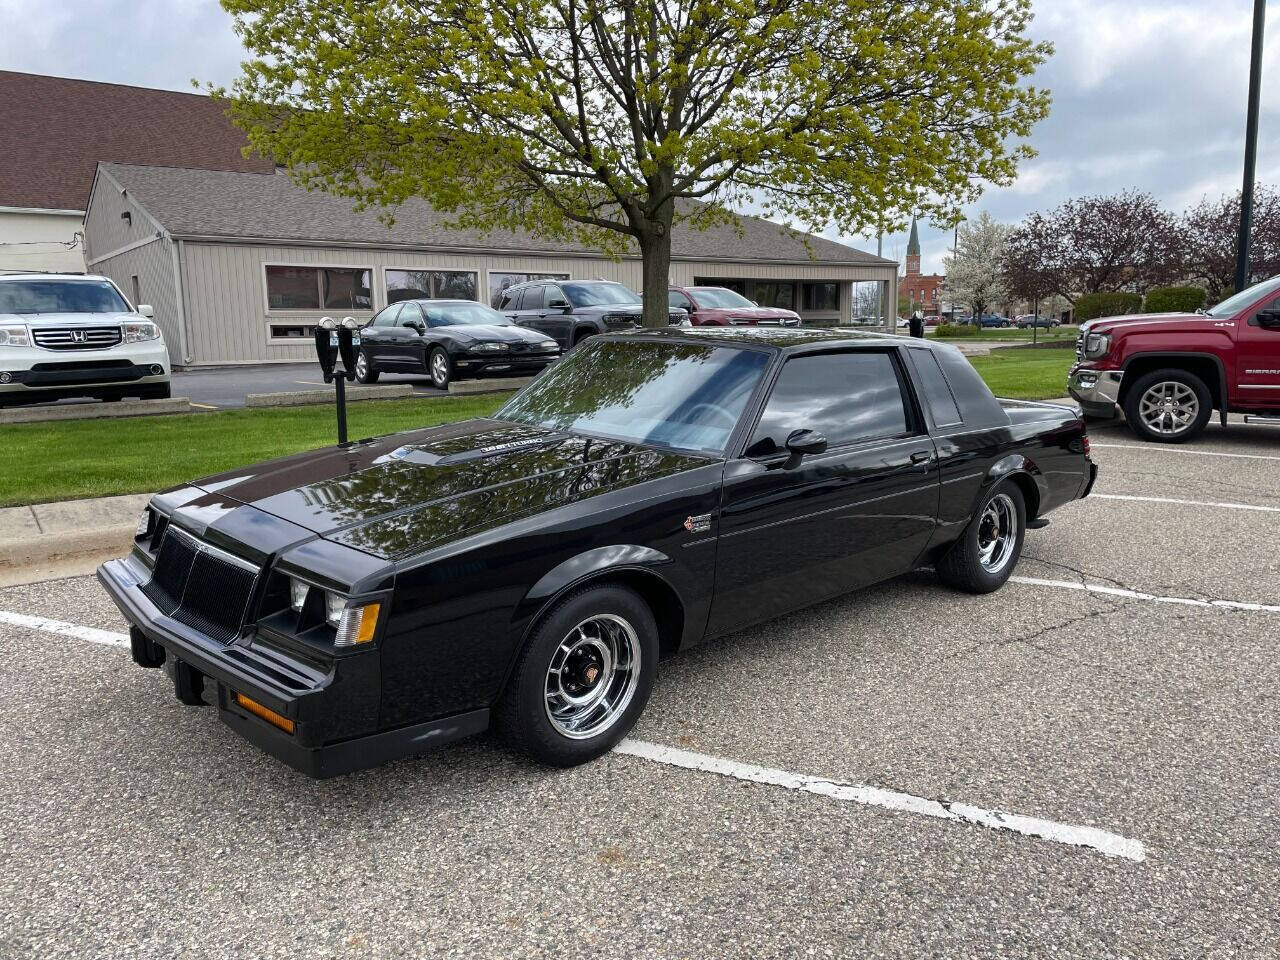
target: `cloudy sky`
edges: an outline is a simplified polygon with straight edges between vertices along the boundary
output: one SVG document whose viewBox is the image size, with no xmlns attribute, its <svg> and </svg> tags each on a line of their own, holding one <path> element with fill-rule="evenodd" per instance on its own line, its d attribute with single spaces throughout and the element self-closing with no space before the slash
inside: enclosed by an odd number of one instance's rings
<svg viewBox="0 0 1280 960">
<path fill-rule="evenodd" d="M 1150 191 L 1175 210 L 1204 196 L 1239 189 L 1252 0 L 1035 0 L 1035 36 L 1054 42 L 1056 53 L 1036 79 L 1054 93 L 1051 117 L 1036 128 L 1031 142 L 1040 155 L 1024 166 L 1015 186 L 987 192 L 978 207 L 1007 222 L 1081 194 L 1112 192 L 1131 187 Z M 0 0 L 0 68 L 182 90 L 195 78 L 225 85 L 236 75 L 241 52 L 227 16 L 214 0 Z M 1280 183 L 1280 40 L 1279 3 L 1272 4 L 1270 52 L 1264 60 L 1258 178 Z M 926 224 L 922 228 L 925 270 L 939 269 L 951 236 Z M 884 255 L 900 260 L 905 250 L 905 235 L 884 238 Z M 853 239 L 857 245 L 874 251 L 875 239 Z"/>
</svg>

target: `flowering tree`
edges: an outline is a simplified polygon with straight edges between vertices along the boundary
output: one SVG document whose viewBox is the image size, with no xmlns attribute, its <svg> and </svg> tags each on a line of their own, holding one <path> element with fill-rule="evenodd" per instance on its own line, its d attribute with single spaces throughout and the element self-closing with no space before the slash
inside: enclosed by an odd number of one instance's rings
<svg viewBox="0 0 1280 960">
<path fill-rule="evenodd" d="M 985 211 L 975 220 L 969 221 L 959 227 L 955 254 L 944 259 L 945 274 L 944 289 L 950 302 L 968 305 L 977 319 L 993 305 L 1001 303 L 1008 297 L 1004 268 L 1004 247 L 1010 228 L 996 221 Z"/>
</svg>

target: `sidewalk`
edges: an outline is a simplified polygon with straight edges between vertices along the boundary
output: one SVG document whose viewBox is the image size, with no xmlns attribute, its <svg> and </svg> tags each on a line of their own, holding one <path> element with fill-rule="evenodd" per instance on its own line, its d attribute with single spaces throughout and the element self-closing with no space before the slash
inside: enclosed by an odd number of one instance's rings
<svg viewBox="0 0 1280 960">
<path fill-rule="evenodd" d="M 150 498 L 150 493 L 78 500 L 0 509 L 0 583 L 19 582 L 13 578 L 19 568 L 39 567 L 76 558 L 83 560 L 82 566 L 101 557 L 124 555 L 128 551 L 138 518 Z"/>
</svg>

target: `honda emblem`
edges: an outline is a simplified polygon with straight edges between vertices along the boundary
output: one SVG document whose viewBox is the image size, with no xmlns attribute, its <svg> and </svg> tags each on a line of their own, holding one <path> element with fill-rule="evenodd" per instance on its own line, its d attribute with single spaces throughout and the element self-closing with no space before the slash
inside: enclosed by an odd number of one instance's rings
<svg viewBox="0 0 1280 960">
<path fill-rule="evenodd" d="M 85 330 L 79 329 L 71 330 L 72 341 L 76 343 L 84 343 L 87 339 L 87 334 Z"/>
</svg>

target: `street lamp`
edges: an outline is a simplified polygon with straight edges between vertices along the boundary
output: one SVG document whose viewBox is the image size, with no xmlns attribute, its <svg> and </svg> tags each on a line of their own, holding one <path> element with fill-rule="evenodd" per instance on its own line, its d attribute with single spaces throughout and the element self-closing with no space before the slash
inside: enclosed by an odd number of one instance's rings
<svg viewBox="0 0 1280 960">
<path fill-rule="evenodd" d="M 1237 256 L 1235 287 L 1236 293 L 1244 290 L 1248 283 L 1251 221 L 1258 128 L 1261 63 L 1263 43 L 1265 8 L 1265 0 L 1254 0 L 1254 10 L 1248 100 L 1244 168 Z"/>
</svg>

